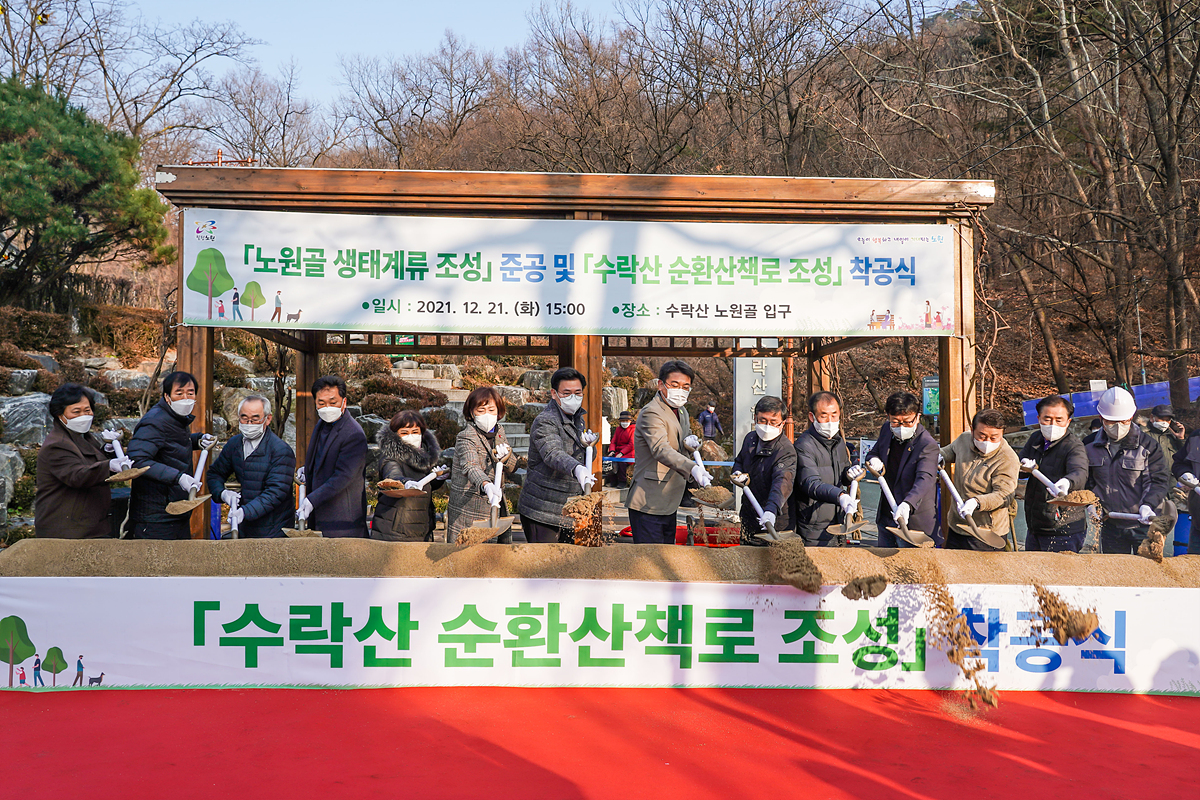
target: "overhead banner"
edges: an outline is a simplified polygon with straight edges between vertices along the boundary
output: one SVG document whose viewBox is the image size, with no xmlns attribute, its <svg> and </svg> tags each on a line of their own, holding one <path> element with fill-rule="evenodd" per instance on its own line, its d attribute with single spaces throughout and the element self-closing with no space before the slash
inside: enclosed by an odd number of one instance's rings
<svg viewBox="0 0 1200 800">
<path fill-rule="evenodd" d="M 849 601 L 832 585 L 816 597 L 783 586 L 625 581 L 410 578 L 29 578 L 0 581 L 0 631 L 4 657 L 29 672 L 38 653 L 46 685 L 90 684 L 103 687 L 370 686 L 525 686 L 884 688 L 940 689 L 967 688 L 959 672 L 932 643 L 921 586 L 892 585 L 870 602 Z M 959 585 L 948 587 L 980 646 L 986 684 L 1002 690 L 1066 690 L 1200 694 L 1200 589 L 1058 587 L 1067 602 L 1097 611 L 1101 628 L 1086 639 L 1062 644 L 1037 631 L 1033 590 L 1023 586 Z"/>
<path fill-rule="evenodd" d="M 448 333 L 759 336 L 952 335 L 954 328 L 954 229 L 933 224 L 887 225 L 708 223 L 374 216 L 188 208 L 183 213 L 183 322 L 191 325 L 294 328 L 331 331 L 390 331 Z"/>
</svg>

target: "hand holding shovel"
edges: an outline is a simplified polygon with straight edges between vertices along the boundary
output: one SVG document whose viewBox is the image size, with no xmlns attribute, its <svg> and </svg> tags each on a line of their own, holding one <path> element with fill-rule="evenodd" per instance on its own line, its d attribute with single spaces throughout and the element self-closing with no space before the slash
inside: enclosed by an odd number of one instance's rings
<svg viewBox="0 0 1200 800">
<path fill-rule="evenodd" d="M 490 504 L 489 526 L 485 527 L 476 522 L 462 530 L 459 534 L 459 544 L 473 544 L 490 540 L 510 530 L 512 525 L 512 517 L 507 517 L 500 521 L 499 514 L 499 506 L 503 499 L 503 462 L 499 453 L 495 453 L 496 462 L 494 480 L 491 486 L 495 487 L 493 491 L 488 493 Z"/>
<path fill-rule="evenodd" d="M 981 529 L 974 520 L 972 513 L 963 514 L 961 510 L 964 504 L 960 495 L 942 464 L 945 463 L 939 460 L 939 474 L 952 497 L 960 514 L 966 522 L 973 537 L 997 549 L 1004 549 L 1007 543 L 1005 539 L 997 535 L 990 530 Z"/>
<path fill-rule="evenodd" d="M 1037 469 L 1036 463 L 1031 459 L 1024 459 L 1021 464 L 1022 471 L 1026 471 L 1045 486 L 1049 495 L 1048 504 L 1077 507 L 1091 505 L 1088 503 L 1073 502 L 1066 499 L 1068 493 Z"/>
<path fill-rule="evenodd" d="M 581 435 L 581 440 L 586 448 L 585 462 L 582 466 L 583 470 L 576 469 L 576 477 L 580 482 L 582 490 L 587 492 L 596 481 L 592 468 L 594 456 L 594 445 L 600 439 L 599 435 L 589 429 L 584 431 Z"/>
<path fill-rule="evenodd" d="M 764 516 L 763 509 L 748 486 L 749 475 L 737 471 L 731 477 L 731 481 L 742 490 L 745 498 L 760 519 Z M 763 526 L 767 532 L 756 534 L 756 538 L 772 541 L 783 541 L 789 539 L 797 538 L 799 534 L 789 531 L 781 533 L 776 531 L 772 522 L 768 519 Z"/>
<path fill-rule="evenodd" d="M 692 452 L 693 459 L 697 466 L 692 471 L 691 476 L 701 488 L 707 487 L 712 484 L 712 477 L 708 472 L 704 464 L 700 451 L 702 444 L 699 438 L 694 435 L 690 435 L 684 439 L 684 446 Z"/>
<path fill-rule="evenodd" d="M 868 462 L 867 468 L 878 480 L 881 490 L 891 509 L 895 520 L 900 527 L 889 527 L 885 529 L 917 547 L 934 547 L 934 540 L 922 532 L 913 530 L 908 527 L 907 520 L 903 517 L 896 518 L 898 507 L 889 485 L 883 475 L 883 469 L 877 466 L 874 459 Z"/>
<path fill-rule="evenodd" d="M 852 534 L 864 527 L 866 523 L 862 518 L 861 507 L 857 505 L 859 498 L 859 480 L 855 479 L 851 481 L 849 496 L 850 501 L 856 504 L 854 515 L 846 514 L 842 524 L 829 526 L 826 530 L 829 534 L 840 536 Z"/>
<path fill-rule="evenodd" d="M 100 435 L 111 445 L 114 454 L 118 460 L 127 462 L 130 466 L 111 475 L 105 481 L 109 483 L 119 483 L 139 477 L 149 470 L 149 467 L 134 468 L 131 461 L 126 456 L 121 445 L 121 434 L 116 431 L 105 431 Z"/>
<path fill-rule="evenodd" d="M 307 517 L 311 509 L 311 503 L 308 503 L 306 496 L 306 484 L 301 480 L 303 476 L 303 466 L 297 471 L 296 482 L 298 486 L 298 503 L 297 528 L 282 528 L 284 533 L 288 538 L 305 537 L 323 537 L 320 531 L 307 529 Z"/>
<path fill-rule="evenodd" d="M 231 538 L 235 540 L 239 538 L 239 526 L 244 514 L 239 505 L 239 496 L 235 494 L 230 498 L 228 519 L 231 530 Z"/>
<path fill-rule="evenodd" d="M 215 444 L 215 439 L 211 439 L 206 442 L 203 438 L 201 442 L 206 444 L 201 451 L 197 466 L 188 487 L 189 496 L 187 500 L 180 500 L 167 504 L 166 513 L 173 515 L 180 515 L 188 513 L 200 506 L 210 498 L 211 494 L 198 495 L 199 489 L 203 486 L 202 479 L 210 451 Z"/>
<path fill-rule="evenodd" d="M 425 494 L 425 489 L 433 480 L 444 477 L 447 468 L 440 466 L 434 469 L 419 481 L 406 481 L 401 488 L 393 484 L 385 486 L 389 481 L 380 481 L 378 485 L 381 494 L 392 498 L 413 497 Z"/>
</svg>

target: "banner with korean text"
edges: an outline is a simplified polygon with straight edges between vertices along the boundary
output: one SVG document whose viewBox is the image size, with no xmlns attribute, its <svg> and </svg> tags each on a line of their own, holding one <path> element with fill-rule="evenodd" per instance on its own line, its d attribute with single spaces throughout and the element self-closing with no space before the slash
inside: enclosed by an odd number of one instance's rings
<svg viewBox="0 0 1200 800">
<path fill-rule="evenodd" d="M 293 328 L 333 331 L 381 331 L 514 334 L 824 336 L 867 335 L 940 336 L 954 333 L 954 229 L 934 224 L 791 224 L 648 222 L 377 216 L 190 208 L 183 215 L 183 321 L 189 325 Z"/>
<path fill-rule="evenodd" d="M 851 601 L 830 585 L 817 598 L 784 586 L 626 581 L 401 578 L 18 578 L 0 581 L 0 624 L 16 644 L 16 664 L 56 648 L 74 673 L 79 655 L 89 680 L 103 673 L 102 686 L 533 686 L 909 688 L 966 688 L 957 669 L 929 641 L 922 587 L 894 584 L 873 601 Z M 1200 694 L 1200 589 L 1165 588 L 1055 587 L 1070 604 L 1097 610 L 1101 628 L 1085 640 L 1062 644 L 1037 632 L 1033 589 L 1021 586 L 957 585 L 949 587 L 980 646 L 986 682 L 1002 690 L 1066 690 Z"/>
</svg>

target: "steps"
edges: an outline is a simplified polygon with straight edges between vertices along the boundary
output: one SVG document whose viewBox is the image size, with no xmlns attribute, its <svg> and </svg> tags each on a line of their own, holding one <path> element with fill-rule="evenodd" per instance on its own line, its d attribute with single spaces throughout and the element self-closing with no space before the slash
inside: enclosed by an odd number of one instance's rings
<svg viewBox="0 0 1200 800">
<path fill-rule="evenodd" d="M 529 443 L 530 438 L 523 423 L 501 422 L 500 425 L 504 429 L 505 435 L 510 446 L 518 456 L 528 455 Z"/>
</svg>

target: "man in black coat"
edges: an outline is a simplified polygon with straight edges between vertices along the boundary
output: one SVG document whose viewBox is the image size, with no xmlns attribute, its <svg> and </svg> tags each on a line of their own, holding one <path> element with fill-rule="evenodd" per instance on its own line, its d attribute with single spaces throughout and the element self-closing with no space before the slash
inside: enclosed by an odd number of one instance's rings
<svg viewBox="0 0 1200 800">
<path fill-rule="evenodd" d="M 209 492 L 231 507 L 229 518 L 231 523 L 237 521 L 239 538 L 282 538 L 284 527 L 292 527 L 294 517 L 293 480 L 296 459 L 293 449 L 270 429 L 272 417 L 270 402 L 262 396 L 248 396 L 239 403 L 239 432 L 230 438 L 209 470 L 207 480 Z M 226 488 L 225 482 L 233 474 L 242 488 L 237 492 Z M 237 508 L 231 509 L 236 500 Z"/>
<path fill-rule="evenodd" d="M 776 531 L 793 530 L 795 517 L 790 507 L 797 466 L 796 448 L 782 434 L 786 408 L 780 398 L 768 396 L 759 400 L 755 407 L 755 428 L 744 437 L 741 449 L 734 461 L 733 471 L 748 474 L 748 485 L 755 498 L 760 504 L 764 513 L 760 518 L 748 502 L 742 502 L 740 510 L 743 532 L 742 543 L 758 545 L 768 544 L 755 536 L 765 530 L 765 523 L 769 521 Z"/>
<path fill-rule="evenodd" d="M 936 501 L 940 447 L 935 439 L 920 423 L 921 404 L 919 398 L 908 392 L 897 392 L 888 397 L 884 407 L 889 421 L 881 429 L 878 440 L 867 454 L 868 465 L 882 471 L 897 504 L 897 510 L 894 514 L 884 498 L 880 498 L 876 521 L 879 547 L 901 548 L 914 546 L 885 529 L 896 526 L 899 519 L 904 518 L 909 528 L 927 534 L 940 547 L 944 540 L 937 518 Z M 855 470 L 855 475 L 862 476 L 861 467 Z"/>
<path fill-rule="evenodd" d="M 809 427 L 796 438 L 798 469 L 794 499 L 797 531 L 808 546 L 844 546 L 846 537 L 829 535 L 826 528 L 857 511 L 857 502 L 851 499 L 846 489 L 850 482 L 850 459 L 848 447 L 840 431 L 840 400 L 833 393 L 822 391 L 809 397 Z"/>
<path fill-rule="evenodd" d="M 1030 473 L 1035 468 L 1050 480 L 1062 495 L 1082 489 L 1088 479 L 1088 458 L 1081 441 L 1069 428 L 1074 409 L 1070 400 L 1053 394 L 1039 401 L 1037 407 L 1039 430 L 1031 435 L 1019 453 L 1022 471 Z M 1026 486 L 1024 501 L 1027 530 L 1025 545 L 1026 551 L 1079 552 L 1086 537 L 1085 508 L 1049 505 L 1049 490 L 1031 474 Z"/>
<path fill-rule="evenodd" d="M 306 487 L 307 495 L 298 512 L 299 517 L 307 520 L 309 529 L 320 531 L 327 538 L 356 537 L 367 538 L 366 515 L 365 467 L 368 448 L 365 434 L 358 422 L 345 412 L 347 401 L 347 388 L 343 378 L 331 375 L 318 378 L 311 388 L 320 420 L 315 427 L 308 443 L 305 463 L 298 477 Z"/>
<path fill-rule="evenodd" d="M 202 490 L 202 483 L 193 477 L 192 451 L 215 445 L 215 438 L 209 434 L 190 433 L 190 427 L 195 418 L 190 411 L 194 408 L 197 383 L 191 373 L 176 371 L 164 377 L 160 401 L 146 413 L 136 426 L 126 453 L 137 468 L 148 467 L 148 472 L 133 480 L 129 508 L 129 539 L 190 539 L 190 514 L 173 515 L 166 513 L 166 506 L 171 502 L 188 499 L 190 490 Z"/>
</svg>

